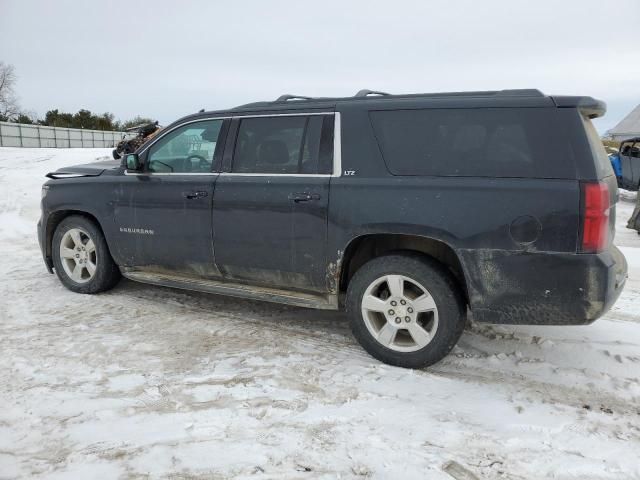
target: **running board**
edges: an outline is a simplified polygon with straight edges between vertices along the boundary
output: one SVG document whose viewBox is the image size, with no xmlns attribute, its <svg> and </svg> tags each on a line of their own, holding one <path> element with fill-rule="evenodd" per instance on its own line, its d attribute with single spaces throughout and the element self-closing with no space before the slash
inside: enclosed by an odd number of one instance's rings
<svg viewBox="0 0 640 480">
<path fill-rule="evenodd" d="M 174 288 L 210 293 L 243 298 L 286 304 L 310 308 L 332 310 L 338 310 L 338 301 L 336 295 L 316 295 L 312 294 L 265 287 L 254 286 L 211 280 L 196 279 L 159 273 L 131 270 L 121 268 L 122 275 L 131 280 L 144 283 Z"/>
</svg>

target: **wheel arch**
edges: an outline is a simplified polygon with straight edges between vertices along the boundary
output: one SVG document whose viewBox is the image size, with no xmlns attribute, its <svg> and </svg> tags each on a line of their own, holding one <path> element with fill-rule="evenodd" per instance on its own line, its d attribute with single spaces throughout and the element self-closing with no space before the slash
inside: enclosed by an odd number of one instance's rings
<svg viewBox="0 0 640 480">
<path fill-rule="evenodd" d="M 65 219 L 71 216 L 82 216 L 95 223 L 100 230 L 106 241 L 104 229 L 95 215 L 86 211 L 71 209 L 62 209 L 50 213 L 47 219 L 45 230 L 45 258 L 48 266 L 52 266 L 52 244 L 55 231 L 59 224 Z"/>
<path fill-rule="evenodd" d="M 452 275 L 458 285 L 466 303 L 469 304 L 469 296 L 466 275 L 460 259 L 453 248 L 448 244 L 441 240 L 431 237 L 412 234 L 401 234 L 373 233 L 359 236 L 352 239 L 345 249 L 340 262 L 340 271 L 338 272 L 339 292 L 344 294 L 352 277 L 358 269 L 371 259 L 392 253 L 409 252 L 431 258 L 443 265 Z"/>
</svg>

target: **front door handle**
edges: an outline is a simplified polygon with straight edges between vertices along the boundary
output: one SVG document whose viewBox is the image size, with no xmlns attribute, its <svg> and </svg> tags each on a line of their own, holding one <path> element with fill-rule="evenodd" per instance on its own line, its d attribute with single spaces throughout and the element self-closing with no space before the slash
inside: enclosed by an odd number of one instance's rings
<svg viewBox="0 0 640 480">
<path fill-rule="evenodd" d="M 302 192 L 304 193 L 293 193 L 289 194 L 288 199 L 296 203 L 318 200 L 322 197 L 316 193 Z"/>
<path fill-rule="evenodd" d="M 193 191 L 191 192 L 183 192 L 183 197 L 187 199 L 194 199 L 206 197 L 208 196 L 208 192 L 204 191 Z"/>
</svg>

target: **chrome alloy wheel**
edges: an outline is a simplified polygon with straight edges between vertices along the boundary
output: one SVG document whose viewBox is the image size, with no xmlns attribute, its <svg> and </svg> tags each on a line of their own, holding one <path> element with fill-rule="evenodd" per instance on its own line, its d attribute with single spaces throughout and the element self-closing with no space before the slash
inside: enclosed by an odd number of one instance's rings
<svg viewBox="0 0 640 480">
<path fill-rule="evenodd" d="M 379 343 L 389 349 L 400 352 L 413 352 L 421 349 L 430 343 L 436 332 L 438 325 L 438 310 L 433 298 L 427 289 L 416 281 L 401 275 L 385 275 L 372 282 L 365 291 L 361 303 L 361 308 L 363 319 L 368 330 Z"/>
<path fill-rule="evenodd" d="M 65 272 L 75 283 L 85 283 L 89 281 L 94 277 L 97 267 L 97 258 L 95 245 L 93 241 L 86 231 L 78 228 L 72 228 L 64 234 L 60 243 L 60 259 Z"/>
</svg>

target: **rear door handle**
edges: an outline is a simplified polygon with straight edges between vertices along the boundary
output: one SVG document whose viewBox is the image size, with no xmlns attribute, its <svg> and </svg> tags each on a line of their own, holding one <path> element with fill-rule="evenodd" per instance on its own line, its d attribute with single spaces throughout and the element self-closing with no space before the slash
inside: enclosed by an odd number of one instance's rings
<svg viewBox="0 0 640 480">
<path fill-rule="evenodd" d="M 288 199 L 292 201 L 297 203 L 302 202 L 306 202 L 311 201 L 318 200 L 322 197 L 316 193 L 302 192 L 304 193 L 293 193 L 289 194 Z"/>
<path fill-rule="evenodd" d="M 183 192 L 183 197 L 187 199 L 194 199 L 206 197 L 208 196 L 208 192 L 204 191 L 193 191 L 191 192 Z"/>
</svg>

